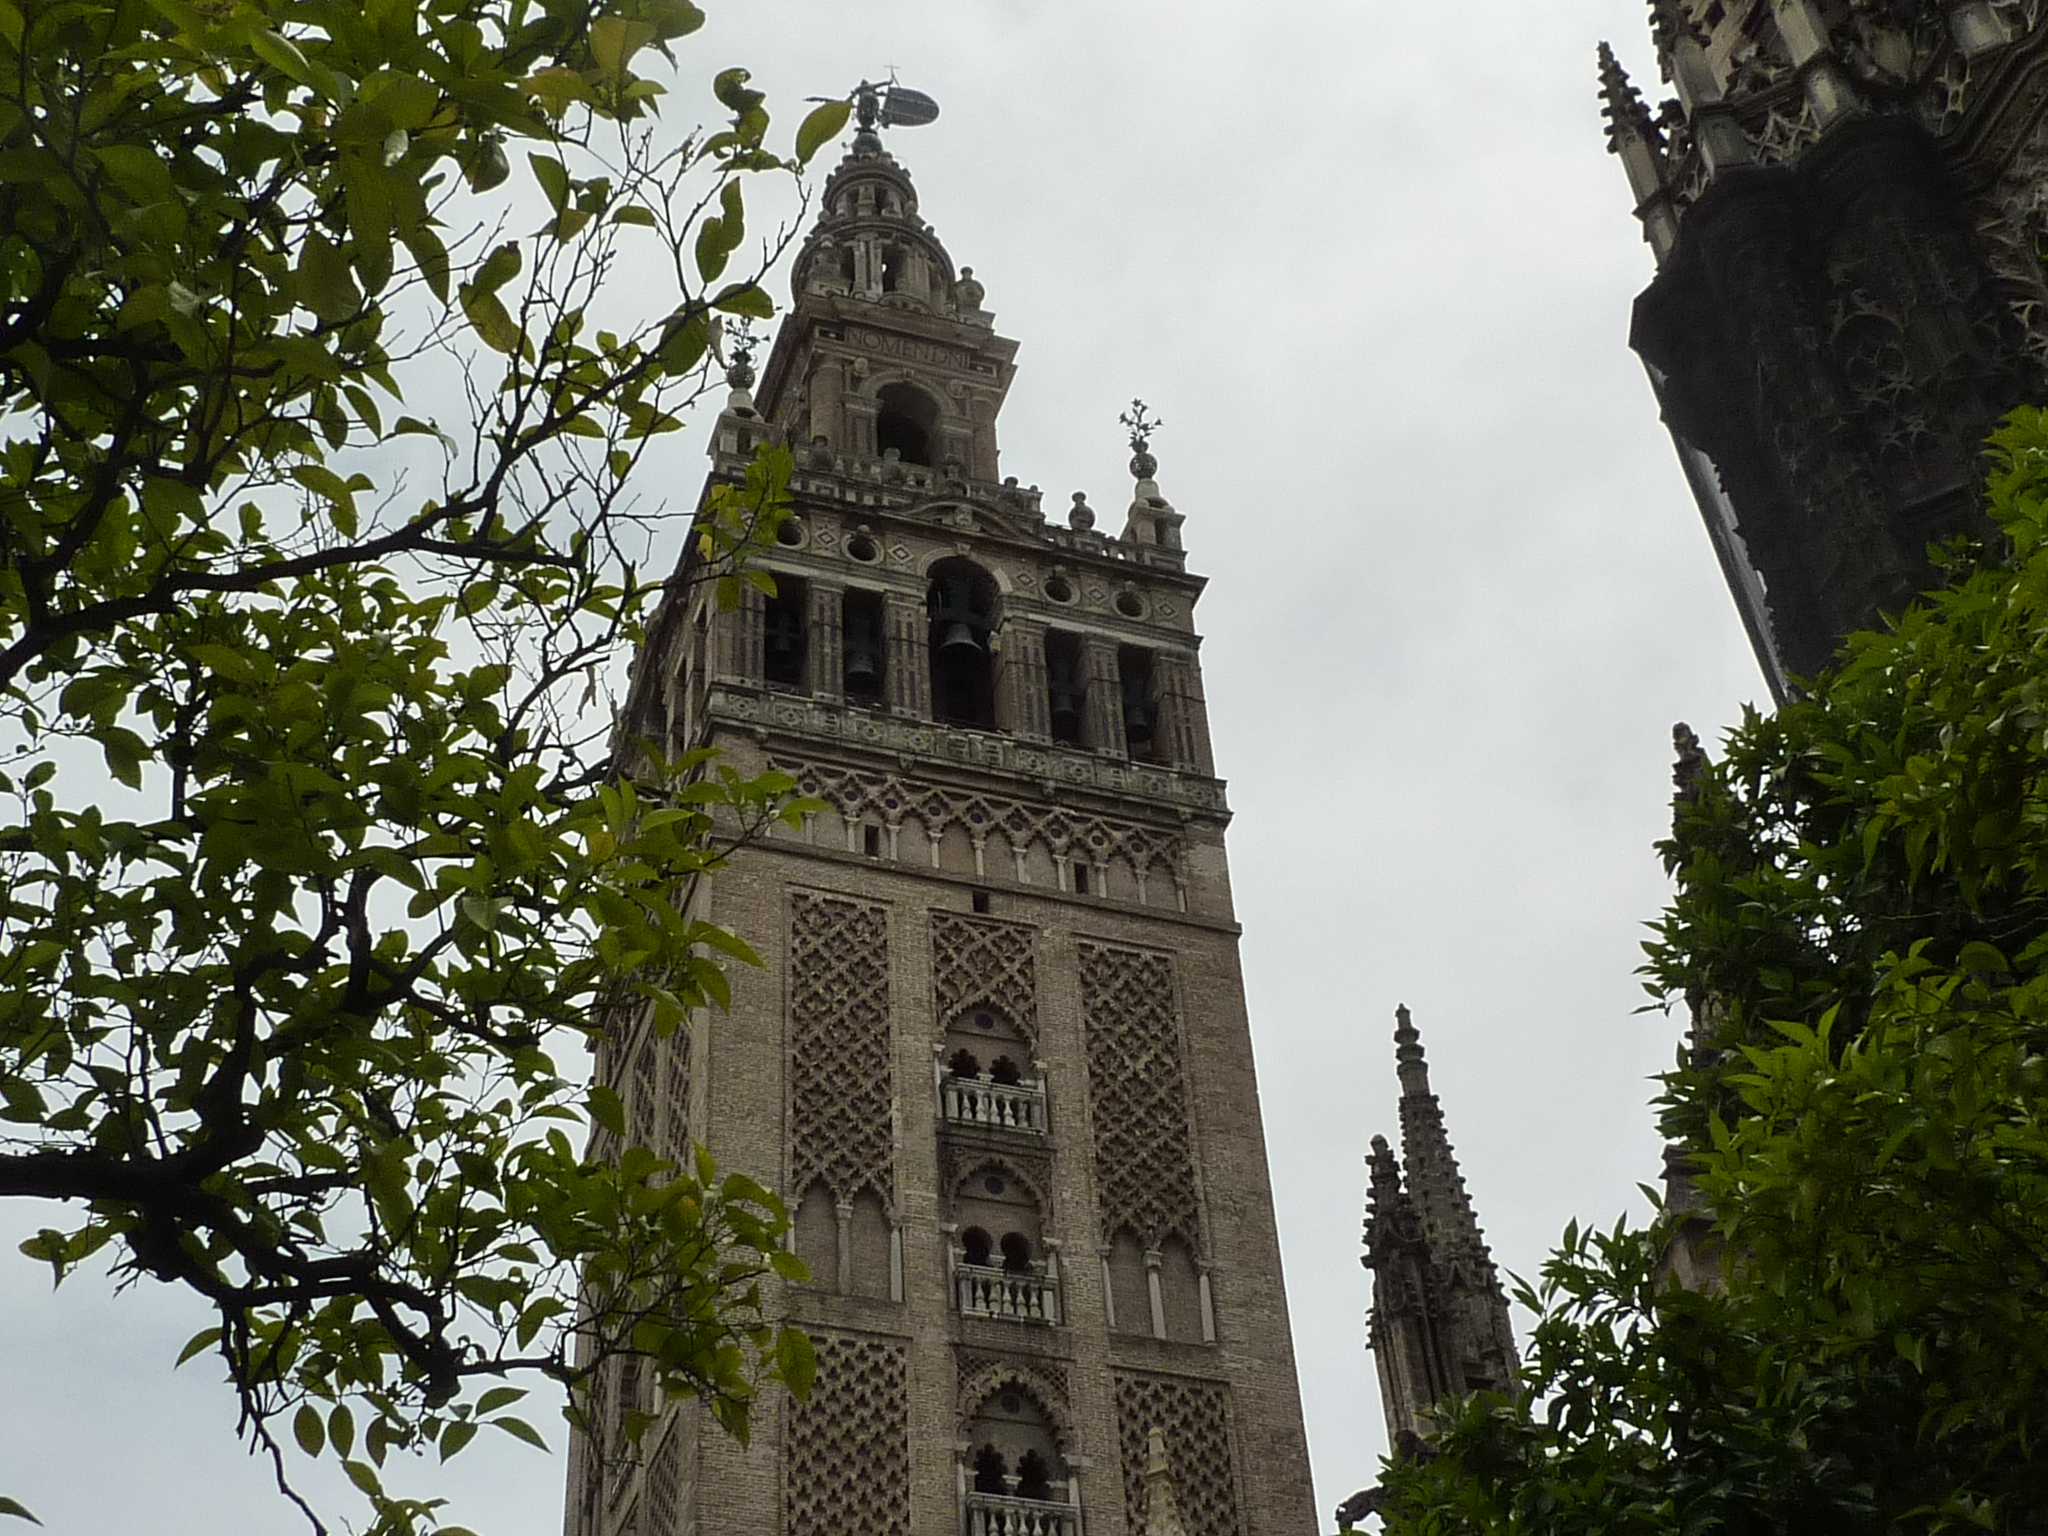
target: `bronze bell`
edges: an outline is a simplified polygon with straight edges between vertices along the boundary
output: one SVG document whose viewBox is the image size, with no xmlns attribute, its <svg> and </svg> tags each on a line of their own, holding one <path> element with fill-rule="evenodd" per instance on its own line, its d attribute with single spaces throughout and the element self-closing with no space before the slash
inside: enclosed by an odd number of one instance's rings
<svg viewBox="0 0 2048 1536">
<path fill-rule="evenodd" d="M 978 652 L 983 646 L 972 625 L 964 621 L 955 619 L 945 624 L 939 646 L 940 652 Z"/>
<path fill-rule="evenodd" d="M 878 657 L 872 648 L 865 646 L 857 647 L 849 641 L 845 662 L 845 684 L 848 690 L 856 692 L 873 689 L 879 686 L 881 677 Z"/>
<path fill-rule="evenodd" d="M 942 578 L 934 592 L 933 621 L 939 632 L 938 650 L 941 654 L 962 655 L 981 651 L 985 645 L 980 634 L 972 584 L 965 576 L 950 572 Z"/>
</svg>

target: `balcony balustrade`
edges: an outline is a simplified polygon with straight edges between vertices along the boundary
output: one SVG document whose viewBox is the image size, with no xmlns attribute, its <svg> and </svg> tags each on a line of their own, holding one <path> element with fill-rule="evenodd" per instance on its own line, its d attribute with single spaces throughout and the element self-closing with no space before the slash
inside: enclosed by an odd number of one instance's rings
<svg viewBox="0 0 2048 1536">
<path fill-rule="evenodd" d="M 942 1111 L 948 1123 L 1022 1132 L 1043 1137 L 1047 1131 L 1046 1095 L 1042 1083 L 1002 1084 L 979 1078 L 964 1078 L 948 1075 L 942 1081 Z"/>
<path fill-rule="evenodd" d="M 961 1263 L 955 1269 L 956 1303 L 962 1315 L 1055 1325 L 1060 1322 L 1059 1280 L 1036 1265 L 1030 1271 Z"/>
<path fill-rule="evenodd" d="M 1079 1536 L 1078 1510 L 1073 1504 L 970 1491 L 968 1495 L 968 1536 Z"/>
</svg>

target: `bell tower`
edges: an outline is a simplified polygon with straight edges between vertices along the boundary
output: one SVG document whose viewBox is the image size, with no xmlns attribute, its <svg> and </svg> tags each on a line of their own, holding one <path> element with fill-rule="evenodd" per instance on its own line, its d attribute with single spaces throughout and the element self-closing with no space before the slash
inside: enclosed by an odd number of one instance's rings
<svg viewBox="0 0 2048 1536">
<path fill-rule="evenodd" d="M 699 587 L 679 582 L 636 661 L 625 725 L 676 750 L 709 745 L 740 771 L 785 770 L 828 808 L 749 846 L 688 901 L 758 949 L 766 968 L 732 972 L 732 1005 L 663 1041 L 630 1021 L 604 1043 L 598 1073 L 626 1099 L 632 1134 L 671 1155 L 693 1142 L 785 1193 L 809 1283 L 779 1286 L 769 1305 L 812 1336 L 821 1366 L 808 1401 L 764 1400 L 753 1444 L 741 1449 L 688 1405 L 643 1403 L 628 1372 L 606 1384 L 604 1437 L 573 1448 L 568 1536 L 1092 1536 L 1302 1536 L 1314 1519 L 1224 850 L 1227 803 L 1211 759 L 1194 612 L 1205 582 L 1185 568 L 1180 516 L 1160 493 L 1145 411 L 1131 414 L 1133 491 L 1122 530 L 1100 529 L 1084 497 L 1048 523 L 1037 490 L 1001 474 L 996 427 L 1018 349 L 996 333 L 983 286 L 925 222 L 909 175 L 881 141 L 890 103 L 873 91 L 794 265 L 794 298 L 758 375 L 742 360 L 711 439 L 711 484 L 739 482 L 759 445 L 790 447 L 794 513 L 764 563 L 776 584 L 724 611 Z M 635 1451 L 620 1445 L 615 1426 L 632 1404 L 663 1415 Z"/>
</svg>

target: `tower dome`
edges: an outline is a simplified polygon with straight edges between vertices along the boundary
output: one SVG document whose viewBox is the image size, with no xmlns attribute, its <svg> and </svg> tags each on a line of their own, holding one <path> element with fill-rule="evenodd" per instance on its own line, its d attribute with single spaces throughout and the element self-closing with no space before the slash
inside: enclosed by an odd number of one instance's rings
<svg viewBox="0 0 2048 1536">
<path fill-rule="evenodd" d="M 958 292 L 956 271 L 949 253 L 919 213 L 916 190 L 906 169 L 883 147 L 878 134 L 864 128 L 824 186 L 818 218 L 800 250 L 794 268 L 793 295 L 840 294 L 917 312 L 969 319 L 979 314 L 978 298 Z"/>
</svg>

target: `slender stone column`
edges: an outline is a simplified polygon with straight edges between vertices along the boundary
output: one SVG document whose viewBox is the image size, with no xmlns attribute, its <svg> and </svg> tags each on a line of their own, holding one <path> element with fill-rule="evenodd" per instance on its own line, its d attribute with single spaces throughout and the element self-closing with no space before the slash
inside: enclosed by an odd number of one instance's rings
<svg viewBox="0 0 2048 1536">
<path fill-rule="evenodd" d="M 1159 730 L 1167 761 L 1173 765 L 1206 775 L 1213 775 L 1213 759 L 1198 665 L 1194 657 L 1161 651 L 1154 657 L 1154 674 L 1160 710 Z"/>
<path fill-rule="evenodd" d="M 931 715 L 931 695 L 928 620 L 923 604 L 912 597 L 892 592 L 885 597 L 885 626 L 888 649 L 887 675 L 889 704 L 893 711 L 927 720 Z"/>
<path fill-rule="evenodd" d="M 1050 735 L 1044 626 L 1013 619 L 1004 624 L 999 634 L 997 694 L 997 726 L 1015 735 L 1046 741 Z"/>
<path fill-rule="evenodd" d="M 843 588 L 814 581 L 810 585 L 810 603 L 808 616 L 806 670 L 811 692 L 814 696 L 836 702 L 843 697 Z"/>
<path fill-rule="evenodd" d="M 1123 718 L 1121 677 L 1114 642 L 1097 637 L 1089 637 L 1085 642 L 1083 660 L 1087 682 L 1085 744 L 1100 754 L 1118 757 L 1128 757 L 1128 747 Z"/>
</svg>

